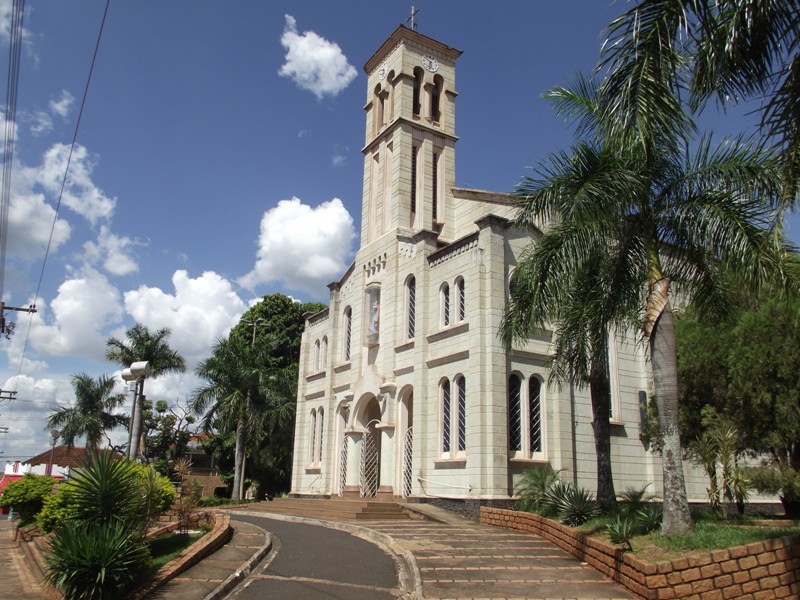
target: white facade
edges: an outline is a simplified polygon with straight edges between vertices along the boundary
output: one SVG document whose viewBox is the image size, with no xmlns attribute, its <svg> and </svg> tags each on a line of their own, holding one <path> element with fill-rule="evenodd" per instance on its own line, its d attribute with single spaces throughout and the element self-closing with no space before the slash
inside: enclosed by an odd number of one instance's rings
<svg viewBox="0 0 800 600">
<path fill-rule="evenodd" d="M 366 64 L 367 84 L 361 243 L 353 264 L 338 282 L 330 284 L 330 309 L 308 317 L 301 352 L 292 487 L 293 495 L 344 495 L 508 499 L 521 472 L 549 462 L 565 479 L 592 490 L 596 488 L 596 466 L 589 392 L 548 387 L 549 335 L 536 338 L 507 354 L 497 335 L 506 299 L 508 277 L 531 236 L 510 227 L 514 211 L 506 194 L 455 187 L 455 62 L 461 52 L 400 26 Z M 653 482 L 650 491 L 660 492 L 661 461 L 640 442 L 640 397 L 645 397 L 651 382 L 641 344 L 619 335 L 612 346 L 612 453 L 615 487 L 619 491 Z M 703 500 L 703 481 L 699 485 L 693 499 Z"/>
</svg>

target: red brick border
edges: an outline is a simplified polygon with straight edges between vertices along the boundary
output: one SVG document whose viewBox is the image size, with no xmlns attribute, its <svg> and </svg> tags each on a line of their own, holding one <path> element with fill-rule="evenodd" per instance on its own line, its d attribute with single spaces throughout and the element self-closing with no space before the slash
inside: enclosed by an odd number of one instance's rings
<svg viewBox="0 0 800 600">
<path fill-rule="evenodd" d="M 717 600 L 739 599 L 760 600 L 800 597 L 800 535 L 781 538 L 658 563 L 643 561 L 617 548 L 541 516 L 529 513 L 486 507 L 481 507 L 480 523 L 534 533 L 552 542 L 646 600 L 668 600 L 682 598 Z"/>
</svg>

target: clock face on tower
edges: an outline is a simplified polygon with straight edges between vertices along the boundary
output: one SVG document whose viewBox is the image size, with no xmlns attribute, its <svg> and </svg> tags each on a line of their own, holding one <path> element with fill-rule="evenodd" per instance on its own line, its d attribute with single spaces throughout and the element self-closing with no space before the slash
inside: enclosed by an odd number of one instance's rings
<svg viewBox="0 0 800 600">
<path fill-rule="evenodd" d="M 431 72 L 435 72 L 438 70 L 439 66 L 438 60 L 432 56 L 427 54 L 422 57 L 422 64 L 425 69 Z"/>
<path fill-rule="evenodd" d="M 380 67 L 378 73 L 380 79 L 385 79 L 388 73 L 388 66 L 386 62 L 384 62 Z"/>
</svg>

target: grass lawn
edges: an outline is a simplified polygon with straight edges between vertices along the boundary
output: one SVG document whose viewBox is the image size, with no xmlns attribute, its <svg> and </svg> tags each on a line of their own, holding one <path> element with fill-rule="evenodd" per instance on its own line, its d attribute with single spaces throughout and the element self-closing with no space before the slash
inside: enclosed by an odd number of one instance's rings
<svg viewBox="0 0 800 600">
<path fill-rule="evenodd" d="M 691 534 L 678 534 L 663 538 L 658 531 L 645 535 L 634 536 L 631 540 L 632 553 L 640 559 L 652 562 L 671 560 L 679 557 L 733 547 L 770 539 L 800 534 L 800 525 L 791 526 L 754 524 L 752 518 L 739 519 L 734 517 L 726 520 L 714 517 L 705 512 L 693 512 L 694 530 Z M 609 518 L 600 518 L 591 521 L 578 529 L 613 546 L 604 530 Z"/>
<path fill-rule="evenodd" d="M 156 537 L 147 541 L 153 561 L 146 577 L 151 577 L 163 566 L 172 560 L 184 550 L 200 539 L 204 534 L 201 532 L 193 532 L 189 534 L 179 534 L 171 533 Z"/>
</svg>

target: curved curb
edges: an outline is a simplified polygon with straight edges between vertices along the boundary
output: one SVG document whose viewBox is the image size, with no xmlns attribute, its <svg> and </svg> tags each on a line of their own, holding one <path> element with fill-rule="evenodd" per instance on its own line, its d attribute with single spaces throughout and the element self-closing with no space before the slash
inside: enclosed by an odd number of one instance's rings
<svg viewBox="0 0 800 600">
<path fill-rule="evenodd" d="M 255 552 L 251 556 L 244 564 L 227 578 L 208 594 L 201 600 L 218 600 L 228 595 L 244 578 L 248 576 L 270 551 L 273 546 L 272 536 L 264 529 L 254 524 L 248 523 L 250 525 L 260 530 L 265 534 L 266 540 L 264 544 Z"/>
<path fill-rule="evenodd" d="M 422 576 L 412 551 L 405 549 L 398 552 L 392 546 L 396 544 L 396 540 L 387 534 L 370 529 L 365 526 L 313 518 L 261 512 L 235 510 L 230 513 L 260 518 L 266 518 L 282 521 L 302 523 L 330 528 L 350 533 L 368 541 L 380 547 L 388 554 L 394 558 L 399 568 L 398 577 L 401 591 L 408 595 L 415 600 L 425 600 L 422 591 Z M 205 597 L 203 600 L 212 600 Z"/>
</svg>

